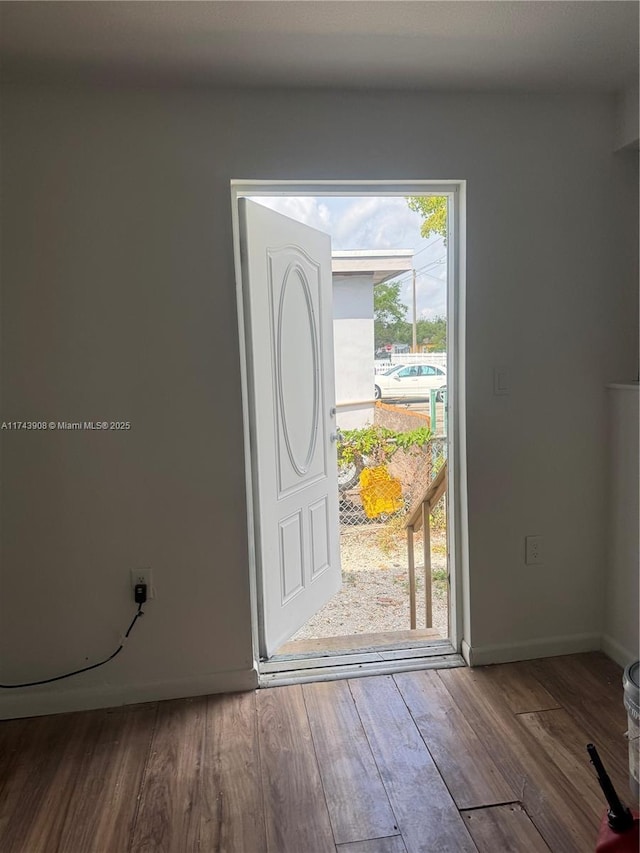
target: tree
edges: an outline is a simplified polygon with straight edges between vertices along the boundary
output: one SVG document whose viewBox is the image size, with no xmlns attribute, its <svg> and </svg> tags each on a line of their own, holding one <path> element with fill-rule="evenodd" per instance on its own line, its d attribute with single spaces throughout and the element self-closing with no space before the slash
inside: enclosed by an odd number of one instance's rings
<svg viewBox="0 0 640 853">
<path fill-rule="evenodd" d="M 397 340 L 403 329 L 407 324 L 405 319 L 408 308 L 400 300 L 401 282 L 384 282 L 374 286 L 374 334 L 376 347 Z"/>
<path fill-rule="evenodd" d="M 416 197 L 409 197 L 406 199 L 408 206 L 411 210 L 420 214 L 423 218 L 423 222 L 421 228 L 421 236 L 426 239 L 434 234 L 442 236 L 446 243 L 447 229 L 447 196 L 418 196 Z"/>
<path fill-rule="evenodd" d="M 446 320 L 444 317 L 437 317 L 432 320 L 419 320 L 417 324 L 417 339 L 419 344 L 428 343 L 428 351 L 441 352 L 446 352 L 446 337 L 447 333 Z"/>
<path fill-rule="evenodd" d="M 411 344 L 412 340 L 412 324 L 405 319 L 408 309 L 400 300 L 401 282 L 386 282 L 374 286 L 374 333 L 376 349 L 388 343 Z M 441 352 L 446 351 L 446 338 L 447 332 L 446 317 L 437 317 L 431 320 L 419 319 L 416 326 L 416 335 L 419 346 L 428 343 L 428 351 Z"/>
<path fill-rule="evenodd" d="M 432 320 L 418 319 L 416 326 L 416 338 L 420 351 L 424 345 L 428 345 L 428 352 L 446 352 L 446 319 L 442 317 L 437 317 Z M 393 340 L 397 343 L 411 345 L 412 341 L 412 323 L 404 321 L 396 326 L 394 330 Z"/>
</svg>

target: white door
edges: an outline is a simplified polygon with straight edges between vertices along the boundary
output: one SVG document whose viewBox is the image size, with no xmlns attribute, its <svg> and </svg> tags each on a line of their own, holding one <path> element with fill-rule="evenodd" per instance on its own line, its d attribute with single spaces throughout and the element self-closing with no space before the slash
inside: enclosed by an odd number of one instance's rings
<svg viewBox="0 0 640 853">
<path fill-rule="evenodd" d="M 274 212 L 247 199 L 240 199 L 241 262 L 247 327 L 252 456 L 256 539 L 261 656 L 268 657 L 288 639 L 341 587 L 341 575 L 338 533 L 338 498 L 335 436 L 331 248 L 330 236 Z"/>
</svg>

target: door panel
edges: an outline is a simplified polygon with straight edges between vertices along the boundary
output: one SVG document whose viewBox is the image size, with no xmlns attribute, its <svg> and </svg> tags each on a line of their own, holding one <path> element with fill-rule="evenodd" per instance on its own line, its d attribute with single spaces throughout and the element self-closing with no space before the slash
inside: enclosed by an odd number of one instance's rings
<svg viewBox="0 0 640 853">
<path fill-rule="evenodd" d="M 243 285 L 246 304 L 254 502 L 259 597 L 260 655 L 269 656 L 315 613 L 341 586 L 338 528 L 337 450 L 331 438 L 335 430 L 332 411 L 335 404 L 333 357 L 331 246 L 329 236 L 282 216 L 248 199 L 239 199 Z"/>
</svg>

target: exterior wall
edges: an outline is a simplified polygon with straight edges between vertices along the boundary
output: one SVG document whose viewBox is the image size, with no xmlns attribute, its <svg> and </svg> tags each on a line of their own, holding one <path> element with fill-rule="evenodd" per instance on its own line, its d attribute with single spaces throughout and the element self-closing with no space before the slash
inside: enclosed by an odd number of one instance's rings
<svg viewBox="0 0 640 853">
<path fill-rule="evenodd" d="M 467 644 L 486 661 L 598 645 L 604 622 L 603 586 L 606 561 L 606 382 L 636 379 L 638 343 L 637 157 L 612 163 L 613 99 L 606 96 L 497 95 L 306 91 L 219 91 L 178 88 L 97 88 L 6 85 L 2 97 L 2 419 L 130 419 L 133 428 L 126 433 L 2 432 L 2 559 L 0 573 L 0 665 L 5 683 L 43 677 L 99 659 L 114 647 L 133 610 L 129 573 L 135 566 L 153 567 L 156 594 L 122 654 L 102 669 L 41 689 L 4 691 L 0 711 L 7 715 L 231 689 L 251 684 L 253 657 L 243 413 L 229 185 L 230 179 L 463 179 L 467 181 L 466 308 L 464 390 L 468 508 Z M 523 565 L 523 537 L 531 532 L 544 536 L 546 564 L 531 570 Z M 491 392 L 495 364 L 510 371 L 511 395 L 496 397 Z M 380 134 L 381 115 L 388 127 L 411 127 L 411 134 Z"/>
<path fill-rule="evenodd" d="M 347 276 L 333 275 L 334 332 L 334 347 L 336 399 L 338 405 L 337 426 L 343 429 L 352 429 L 362 427 L 373 422 L 373 405 L 340 408 L 340 403 L 373 400 L 373 362 L 374 340 L 373 303 L 373 276 Z"/>
</svg>

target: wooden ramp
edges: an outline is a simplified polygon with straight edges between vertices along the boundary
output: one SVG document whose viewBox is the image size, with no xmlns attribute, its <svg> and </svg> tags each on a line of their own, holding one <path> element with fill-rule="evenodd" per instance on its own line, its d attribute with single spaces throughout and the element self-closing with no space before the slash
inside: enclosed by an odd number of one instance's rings
<svg viewBox="0 0 640 853">
<path fill-rule="evenodd" d="M 417 609 L 416 594 L 416 574 L 414 533 L 423 526 L 424 574 L 425 604 L 425 625 L 427 629 L 432 628 L 433 618 L 432 595 L 431 554 L 430 529 L 430 515 L 432 510 L 446 491 L 447 485 L 447 462 L 445 461 L 442 467 L 434 479 L 426 488 L 421 498 L 406 520 L 408 555 L 410 603 L 410 629 L 416 629 L 416 613 Z"/>
</svg>

